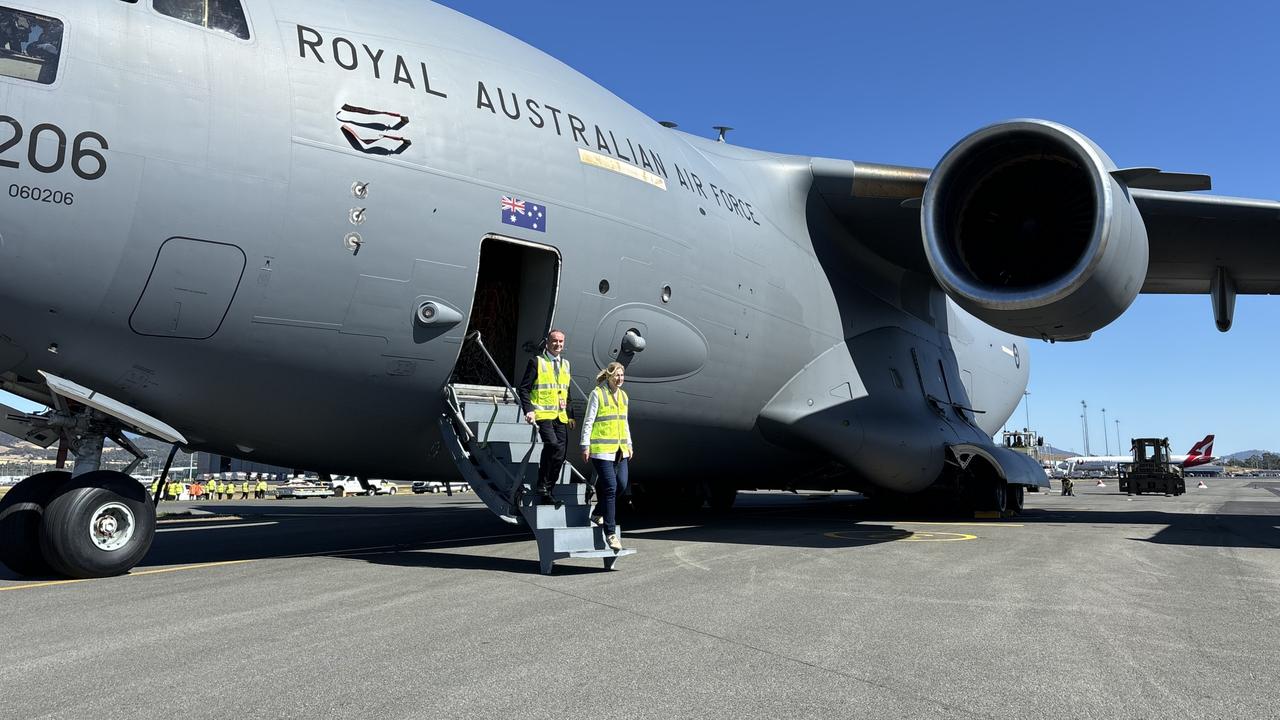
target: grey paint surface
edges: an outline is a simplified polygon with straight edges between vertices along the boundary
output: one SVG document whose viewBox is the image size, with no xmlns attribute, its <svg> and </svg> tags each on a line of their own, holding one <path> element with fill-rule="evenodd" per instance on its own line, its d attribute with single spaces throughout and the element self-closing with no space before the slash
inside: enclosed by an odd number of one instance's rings
<svg viewBox="0 0 1280 720">
<path fill-rule="evenodd" d="M 412 320 L 419 301 L 429 297 L 470 316 L 483 238 L 504 237 L 548 245 L 561 256 L 553 322 L 568 332 L 568 355 L 584 388 L 629 327 L 653 335 L 635 361 L 634 432 L 648 452 L 639 473 L 676 479 L 726 471 L 763 485 L 838 461 L 850 472 L 850 483 L 916 491 L 936 479 L 949 444 L 985 444 L 1018 404 L 1029 372 L 1027 341 L 986 326 L 948 301 L 926 269 L 912 266 L 920 243 L 918 213 L 854 204 L 826 199 L 838 162 L 778 155 L 720 144 L 664 128 L 553 58 L 452 11 L 425 3 L 383 2 L 374 16 L 338 3 L 247 0 L 252 39 L 245 41 L 160 16 L 146 4 L 53 2 L 47 9 L 68 24 L 60 75 L 52 87 L 0 78 L 7 107 L 24 126 L 55 122 L 71 137 L 92 130 L 108 141 L 106 174 L 93 181 L 64 170 L 46 177 L 25 165 L 8 172 L 11 182 L 75 191 L 74 207 L 4 201 L 0 248 L 0 367 L 30 379 L 41 368 L 118 398 L 177 427 L 198 447 L 288 466 L 403 479 L 455 475 L 436 426 L 441 392 L 457 360 L 467 323 L 425 333 Z M 128 325 L 135 306 L 148 308 L 147 328 L 181 327 L 153 306 L 148 280 L 166 239 L 191 237 L 244 251 L 244 274 L 215 333 L 135 333 Z M 364 154 L 342 135 L 354 107 L 396 114 L 397 130 L 369 130 L 389 154 Z M 499 208 L 504 195 L 544 205 L 549 216 L 539 231 L 503 224 Z M 231 272 L 187 256 L 183 267 L 208 287 L 226 288 Z M 897 176 L 852 186 L 900 192 L 928 174 L 905 169 Z M 211 300 L 195 325 L 206 328 L 217 304 Z M 517 344 L 541 339 L 526 323 Z M 361 235 L 358 254 L 344 242 L 353 231 Z"/>
</svg>

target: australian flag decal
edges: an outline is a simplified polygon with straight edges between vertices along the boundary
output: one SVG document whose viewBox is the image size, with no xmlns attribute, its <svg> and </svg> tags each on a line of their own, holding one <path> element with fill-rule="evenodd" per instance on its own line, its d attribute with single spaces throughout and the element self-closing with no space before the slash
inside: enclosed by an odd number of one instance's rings
<svg viewBox="0 0 1280 720">
<path fill-rule="evenodd" d="M 545 207 L 513 197 L 503 196 L 501 200 L 502 223 L 542 232 L 546 231 L 547 211 Z"/>
</svg>

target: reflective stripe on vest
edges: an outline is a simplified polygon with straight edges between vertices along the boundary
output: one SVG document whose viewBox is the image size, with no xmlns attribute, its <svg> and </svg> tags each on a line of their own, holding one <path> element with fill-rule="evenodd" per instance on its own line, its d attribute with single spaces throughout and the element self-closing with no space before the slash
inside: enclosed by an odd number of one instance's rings
<svg viewBox="0 0 1280 720">
<path fill-rule="evenodd" d="M 620 449 L 627 447 L 627 417 L 629 400 L 625 391 L 618 389 L 617 402 L 601 385 L 594 389 L 597 400 L 597 414 L 592 427 L 589 444 L 589 454 L 594 455 L 613 455 Z"/>
<path fill-rule="evenodd" d="M 558 419 L 562 422 L 568 423 L 567 407 L 570 372 L 568 359 L 560 358 L 560 371 L 558 376 L 555 372 L 554 362 L 543 355 L 535 357 L 537 364 L 537 372 L 530 396 L 530 403 L 533 407 L 536 420 Z"/>
</svg>

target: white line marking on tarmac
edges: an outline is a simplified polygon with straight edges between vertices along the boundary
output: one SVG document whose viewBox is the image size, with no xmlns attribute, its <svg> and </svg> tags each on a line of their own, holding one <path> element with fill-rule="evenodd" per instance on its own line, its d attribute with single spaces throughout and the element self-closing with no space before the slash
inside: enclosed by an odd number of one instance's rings
<svg viewBox="0 0 1280 720">
<path fill-rule="evenodd" d="M 685 556 L 684 551 L 686 546 L 679 546 L 674 549 L 674 556 L 679 564 L 705 571 L 710 571 L 710 568 L 700 563 Z"/>
<path fill-rule="evenodd" d="M 270 521 L 268 522 L 225 524 L 200 526 L 184 527 L 162 528 L 155 531 L 156 533 L 190 531 L 195 531 L 213 529 L 225 529 L 242 528 L 273 525 L 278 525 L 277 521 Z"/>
</svg>

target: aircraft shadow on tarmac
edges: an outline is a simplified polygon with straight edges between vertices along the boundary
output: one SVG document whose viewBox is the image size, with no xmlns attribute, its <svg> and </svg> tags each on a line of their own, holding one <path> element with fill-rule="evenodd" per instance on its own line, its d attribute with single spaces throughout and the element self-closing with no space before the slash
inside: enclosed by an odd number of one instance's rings
<svg viewBox="0 0 1280 720">
<path fill-rule="evenodd" d="M 387 505 L 369 508 L 317 504 L 218 504 L 218 512 L 236 515 L 241 528 L 175 533 L 156 545 L 137 568 L 307 556 L 330 556 L 388 565 L 487 570 L 525 574 L 538 572 L 537 558 L 513 558 L 489 554 L 444 551 L 533 541 L 527 531 L 504 524 L 469 498 L 430 507 Z M 912 538 L 911 523 L 956 522 L 983 523 L 937 512 L 902 512 L 872 503 L 855 494 L 829 496 L 775 496 L 754 498 L 731 510 L 718 513 L 708 511 L 619 513 L 626 537 L 689 543 L 716 543 L 823 549 L 851 549 Z M 1280 548 L 1280 501 L 1236 502 L 1227 502 L 1217 514 L 1177 513 L 1158 509 L 1122 510 L 1030 508 L 1011 521 L 1032 528 L 1039 524 L 1107 527 L 1120 525 L 1163 526 L 1154 536 L 1132 541 L 1172 545 L 1243 548 Z M 598 572 L 598 568 L 565 564 L 556 568 L 564 574 Z M 0 567 L 0 579 L 19 579 Z"/>
</svg>

